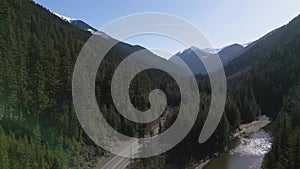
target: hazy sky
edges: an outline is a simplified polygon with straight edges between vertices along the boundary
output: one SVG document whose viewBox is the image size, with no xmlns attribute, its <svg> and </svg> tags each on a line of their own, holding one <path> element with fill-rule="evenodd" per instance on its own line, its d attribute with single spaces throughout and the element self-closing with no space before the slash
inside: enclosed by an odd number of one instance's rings
<svg viewBox="0 0 300 169">
<path fill-rule="evenodd" d="M 201 32 L 205 34 L 215 47 L 218 48 L 234 43 L 246 43 L 257 39 L 270 31 L 287 23 L 300 13 L 300 0 L 33 0 L 52 11 L 68 17 L 80 19 L 86 22 L 97 29 L 114 20 L 127 15 L 142 12 L 160 12 L 172 14 L 183 18 L 195 25 Z M 163 49 L 174 54 L 182 50 L 187 47 L 173 40 L 157 36 L 147 35 L 147 36 L 131 38 L 125 41 L 134 44 L 138 44 L 148 48 L 154 48 Z"/>
</svg>

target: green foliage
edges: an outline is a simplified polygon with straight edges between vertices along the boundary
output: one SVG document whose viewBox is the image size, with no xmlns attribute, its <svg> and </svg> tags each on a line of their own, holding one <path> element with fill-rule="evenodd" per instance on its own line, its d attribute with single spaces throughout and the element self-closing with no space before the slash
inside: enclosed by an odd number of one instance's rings
<svg viewBox="0 0 300 169">
<path fill-rule="evenodd" d="M 233 97 L 228 96 L 226 103 L 225 109 L 225 113 L 227 117 L 230 124 L 231 130 L 233 130 L 233 131 L 238 128 L 241 123 L 241 114 L 240 110 L 234 100 Z"/>
<path fill-rule="evenodd" d="M 90 139 L 86 136 L 78 122 L 72 103 L 71 82 L 74 65 L 80 50 L 91 34 L 63 21 L 53 14 L 31 1 L 23 0 L 1 0 L 0 5 L 0 119 L 0 125 L 5 130 L 0 132 L 1 152 L 1 168 L 11 168 L 15 169 L 22 168 L 82 168 L 84 161 L 80 152 L 82 145 L 94 145 Z M 127 120 L 117 113 L 112 101 L 110 91 L 110 84 L 113 73 L 119 63 L 128 55 L 144 48 L 133 46 L 120 42 L 109 51 L 99 69 L 96 81 L 96 92 L 100 107 L 107 120 L 113 127 L 121 132 L 131 136 L 135 135 L 143 136 L 149 133 L 149 126 L 136 124 Z M 149 108 L 148 95 L 150 88 L 167 88 L 160 84 L 171 79 L 156 71 L 147 71 L 138 75 L 131 84 L 130 93 L 133 104 L 140 110 L 145 110 Z M 111 40 L 103 39 L 104 44 Z"/>
<path fill-rule="evenodd" d="M 200 110 L 195 124 L 188 135 L 177 145 L 172 149 L 166 153 L 167 164 L 174 164 L 181 167 L 186 167 L 191 161 L 196 160 L 204 159 L 208 156 L 213 156 L 214 153 L 225 150 L 230 140 L 229 140 L 231 133 L 231 128 L 235 128 L 231 124 L 239 125 L 240 121 L 239 115 L 236 117 L 232 116 L 229 122 L 227 114 L 233 113 L 234 114 L 239 112 L 237 106 L 233 102 L 229 96 L 226 106 L 226 112 L 223 116 L 216 130 L 210 138 L 204 143 L 200 145 L 198 141 L 201 130 L 206 120 L 208 112 L 211 99 L 209 94 L 203 91 L 201 94 Z M 171 125 L 174 119 L 169 119 L 170 121 L 167 125 Z M 202 85 L 206 82 L 201 81 Z M 176 107 L 174 111 L 178 110 Z"/>
<path fill-rule="evenodd" d="M 266 157 L 263 164 L 263 168 L 281 168 L 298 169 L 300 166 L 299 160 L 300 160 L 299 156 L 300 150 L 300 143 L 299 118 L 292 118 L 298 116 L 299 112 L 300 104 L 300 99 L 299 87 L 295 88 L 297 89 L 292 90 L 289 96 L 285 98 L 282 109 L 279 114 L 277 118 L 273 133 L 274 140 L 273 142 L 272 149 Z"/>
<path fill-rule="evenodd" d="M 74 63 L 81 48 L 86 40 L 90 37 L 90 33 L 81 30 L 63 21 L 40 6 L 31 1 L 23 0 L 0 0 L 0 7 L 0 149 L 0 168 L 24 169 L 71 168 L 82 168 L 84 160 L 80 151 L 84 145 L 94 145 L 84 133 L 77 120 L 72 103 L 71 82 Z M 160 156 L 136 161 L 134 168 L 163 168 L 168 163 L 176 163 L 183 167 L 191 161 L 209 156 L 216 152 L 226 149 L 231 134 L 241 123 L 250 122 L 261 112 L 275 118 L 280 108 L 281 111 L 277 118 L 272 151 L 266 158 L 264 164 L 264 168 L 299 168 L 300 145 L 299 140 L 300 102 L 295 102 L 300 95 L 292 95 L 284 100 L 283 96 L 299 82 L 300 76 L 300 47 L 300 34 L 293 30 L 298 30 L 299 18 L 290 23 L 291 28 L 281 30 L 279 34 L 270 38 L 267 42 L 259 42 L 262 46 L 251 52 L 246 53 L 248 59 L 253 54 L 260 54 L 254 57 L 266 57 L 252 69 L 243 74 L 243 78 L 230 81 L 229 91 L 224 114 L 216 131 L 208 142 L 202 144 L 198 144 L 198 138 L 206 118 L 210 103 L 210 88 L 206 77 L 197 77 L 201 94 L 201 101 L 199 115 L 193 128 L 186 138 L 172 150 Z M 99 69 L 96 81 L 96 96 L 104 116 L 110 125 L 117 130 L 130 136 L 136 136 L 143 137 L 151 132 L 151 124 L 137 124 L 125 119 L 116 110 L 111 99 L 110 84 L 113 73 L 120 62 L 128 55 L 144 48 L 133 46 L 120 42 L 109 51 Z M 166 121 L 164 126 L 160 126 L 160 131 L 171 125 L 176 117 L 176 111 L 180 106 L 180 92 L 173 79 L 161 71 L 152 70 L 140 72 L 132 82 L 130 88 L 130 98 L 135 107 L 140 110 L 147 110 L 150 106 L 148 102 L 149 92 L 156 87 L 164 91 L 168 99 L 168 104 L 171 108 L 175 107 L 174 116 Z M 283 46 L 273 44 L 279 39 L 288 42 Z M 261 52 L 265 47 L 274 52 Z M 104 44 L 108 41 L 103 39 Z"/>
<path fill-rule="evenodd" d="M 76 56 L 85 40 L 87 40 L 90 34 L 75 28 L 61 20 L 43 8 L 31 1 L 19 0 L 4 0 L 0 2 L 0 25 L 1 29 L 0 36 L 0 151 L 0 169 L 12 168 L 15 169 L 23 168 L 27 169 L 66 168 L 80 168 L 83 164 L 83 160 L 80 154 L 82 129 L 80 127 L 72 108 L 71 92 L 71 80 L 72 71 Z M 59 138 L 63 138 L 61 144 L 59 144 Z"/>
<path fill-rule="evenodd" d="M 130 169 L 164 169 L 165 167 L 165 159 L 164 155 L 161 155 L 153 157 L 146 159 L 141 159 L 135 160 L 133 164 L 135 165 L 130 166 Z"/>
<path fill-rule="evenodd" d="M 8 149 L 8 142 L 6 136 L 2 127 L 0 125 L 0 168 L 3 169 L 7 169 L 9 168 L 9 164 L 8 151 L 7 153 Z"/>
<path fill-rule="evenodd" d="M 78 151 L 80 149 L 80 145 L 76 142 L 69 139 L 65 138 L 61 144 L 57 143 L 57 146 L 53 148 L 47 144 L 43 144 L 38 140 L 34 138 L 29 139 L 28 141 L 27 137 L 17 139 L 14 134 L 9 134 L 7 140 L 8 146 L 6 150 L 0 151 L 3 153 L 7 153 L 9 162 L 9 168 L 13 168 L 38 169 L 65 168 L 80 168 L 83 164 L 83 160 Z"/>
</svg>

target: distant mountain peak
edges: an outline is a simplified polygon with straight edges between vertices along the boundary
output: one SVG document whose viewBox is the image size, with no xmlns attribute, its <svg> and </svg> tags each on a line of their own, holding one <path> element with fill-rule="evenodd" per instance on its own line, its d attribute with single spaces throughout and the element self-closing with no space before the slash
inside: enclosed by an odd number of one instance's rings
<svg viewBox="0 0 300 169">
<path fill-rule="evenodd" d="M 104 33 L 99 31 L 83 21 L 78 19 L 74 18 L 67 17 L 53 12 L 53 14 L 54 14 L 64 21 L 69 23 L 79 28 L 80 29 L 90 32 L 90 33 L 98 35 L 104 38 L 108 39 L 111 37 L 109 36 L 108 35 Z"/>
<path fill-rule="evenodd" d="M 230 45 L 229 45 L 222 48 L 219 52 L 221 52 L 225 49 L 232 48 L 238 48 L 243 49 L 244 47 L 244 45 L 239 44 L 235 43 Z"/>
<path fill-rule="evenodd" d="M 222 49 L 210 48 L 206 48 L 204 49 L 200 49 L 203 51 L 210 54 L 216 54 Z"/>
<path fill-rule="evenodd" d="M 54 14 L 63 20 L 70 23 L 75 20 L 79 20 L 78 19 L 67 17 L 54 12 L 52 13 Z"/>
<path fill-rule="evenodd" d="M 205 51 L 211 48 L 201 49 L 197 47 L 193 46 L 189 48 L 184 50 L 182 53 L 186 51 L 186 52 L 189 51 L 194 51 L 202 53 L 208 54 L 210 53 Z M 212 48 L 211 50 L 213 50 Z"/>
<path fill-rule="evenodd" d="M 199 60 L 199 56 L 200 57 L 207 60 L 211 59 L 210 56 L 217 54 L 219 55 L 220 59 L 224 66 L 244 52 L 245 49 L 244 46 L 236 43 L 235 44 L 229 45 L 225 47 L 220 49 L 208 48 L 204 49 L 200 49 L 198 48 L 193 46 L 181 52 L 179 52 L 174 56 L 170 58 L 170 61 L 175 61 L 177 57 L 178 57 L 186 63 L 190 68 L 194 74 L 205 74 L 207 73 L 202 61 Z"/>
</svg>

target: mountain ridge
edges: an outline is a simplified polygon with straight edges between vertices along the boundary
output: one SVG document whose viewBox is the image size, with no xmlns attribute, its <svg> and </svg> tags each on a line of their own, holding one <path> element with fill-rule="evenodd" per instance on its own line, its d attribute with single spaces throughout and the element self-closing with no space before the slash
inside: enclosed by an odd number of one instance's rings
<svg viewBox="0 0 300 169">
<path fill-rule="evenodd" d="M 255 41 L 247 47 L 244 53 L 239 56 L 241 57 L 236 58 L 233 60 L 227 65 L 226 64 L 225 71 L 227 76 L 232 76 L 237 73 L 239 73 L 258 63 L 260 60 L 268 56 L 270 56 L 270 54 L 274 49 L 279 48 L 279 47 L 284 45 L 300 31 L 300 15 L 296 17 L 287 24 L 280 27 L 268 33 L 259 39 Z"/>
<path fill-rule="evenodd" d="M 237 57 L 242 53 L 245 51 L 245 47 L 242 45 L 238 44 L 234 43 L 236 44 L 229 45 L 221 49 L 200 49 L 194 46 L 184 50 L 185 51 L 179 52 L 173 56 L 168 60 L 172 61 L 176 61 L 175 57 L 178 57 L 186 63 L 190 68 L 194 74 L 200 74 L 204 75 L 208 73 L 207 72 L 204 65 L 200 59 L 198 57 L 202 57 L 202 59 L 210 59 L 210 55 L 211 56 L 218 54 L 223 66 L 225 66 L 231 61 Z M 201 56 L 197 56 L 196 52 L 197 53 L 201 55 Z"/>
<path fill-rule="evenodd" d="M 85 22 L 79 19 L 73 18 L 72 18 L 58 14 L 59 13 L 51 12 L 55 15 L 64 21 L 69 23 L 75 26 L 80 29 L 87 31 L 93 34 L 96 34 L 97 33 L 97 29 L 96 29 Z"/>
</svg>

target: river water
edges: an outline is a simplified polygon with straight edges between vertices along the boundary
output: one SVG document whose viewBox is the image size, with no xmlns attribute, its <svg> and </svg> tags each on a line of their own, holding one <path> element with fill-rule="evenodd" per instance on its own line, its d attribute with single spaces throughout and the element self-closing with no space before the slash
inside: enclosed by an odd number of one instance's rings
<svg viewBox="0 0 300 169">
<path fill-rule="evenodd" d="M 230 151 L 222 155 L 211 160 L 210 161 L 209 163 L 205 165 L 203 169 L 256 169 L 260 168 L 260 166 L 264 157 L 264 155 L 268 153 L 271 148 L 271 138 L 269 134 L 265 131 L 261 129 L 247 136 L 248 137 L 241 138 L 235 147 Z"/>
</svg>

